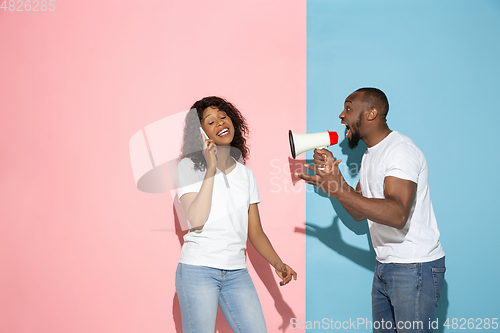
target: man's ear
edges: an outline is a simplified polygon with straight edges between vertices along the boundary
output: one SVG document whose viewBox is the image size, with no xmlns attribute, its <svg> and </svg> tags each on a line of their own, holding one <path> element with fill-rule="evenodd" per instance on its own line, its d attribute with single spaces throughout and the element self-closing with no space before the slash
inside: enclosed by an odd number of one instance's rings
<svg viewBox="0 0 500 333">
<path fill-rule="evenodd" d="M 367 120 L 371 121 L 377 118 L 378 114 L 378 110 L 375 108 L 370 108 L 372 109 L 368 110 L 367 116 Z"/>
</svg>

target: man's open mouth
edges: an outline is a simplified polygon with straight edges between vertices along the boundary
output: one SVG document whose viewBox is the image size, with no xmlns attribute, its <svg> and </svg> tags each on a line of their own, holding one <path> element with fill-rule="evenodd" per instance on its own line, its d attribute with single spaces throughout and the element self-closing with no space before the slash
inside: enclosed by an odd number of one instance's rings
<svg viewBox="0 0 500 333">
<path fill-rule="evenodd" d="M 350 136 L 351 132 L 350 127 L 347 123 L 344 122 L 340 123 L 344 126 L 346 126 L 346 132 L 345 136 L 348 138 Z"/>
</svg>

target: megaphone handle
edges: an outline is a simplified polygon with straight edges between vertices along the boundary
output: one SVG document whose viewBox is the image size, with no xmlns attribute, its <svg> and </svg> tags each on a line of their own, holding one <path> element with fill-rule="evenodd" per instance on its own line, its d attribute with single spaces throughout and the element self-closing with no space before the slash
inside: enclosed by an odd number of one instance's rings
<svg viewBox="0 0 500 333">
<path fill-rule="evenodd" d="M 317 169 L 322 171 L 325 170 L 325 167 L 318 167 Z M 324 149 L 328 148 L 325 146 L 323 147 L 319 147 L 315 149 Z"/>
</svg>

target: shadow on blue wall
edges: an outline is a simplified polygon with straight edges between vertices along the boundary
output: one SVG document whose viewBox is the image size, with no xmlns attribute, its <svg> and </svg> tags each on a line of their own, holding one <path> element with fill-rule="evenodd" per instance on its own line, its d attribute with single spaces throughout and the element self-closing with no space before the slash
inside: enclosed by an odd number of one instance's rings
<svg viewBox="0 0 500 333">
<path fill-rule="evenodd" d="M 309 236 L 315 237 L 331 249 L 364 268 L 373 272 L 375 265 L 375 252 L 372 245 L 366 220 L 357 222 L 347 213 L 338 200 L 329 196 L 321 190 L 315 188 L 315 192 L 321 196 L 329 199 L 337 215 L 334 217 L 331 225 L 327 227 L 323 227 L 307 222 L 306 223 L 306 229 L 296 228 L 295 232 L 304 233 Z M 347 140 L 345 139 L 338 145 L 342 148 L 342 153 L 348 157 L 345 162 L 348 167 L 348 171 L 351 177 L 357 177 L 361 160 L 363 155 L 366 150 L 366 146 L 361 140 L 359 145 L 354 149 L 349 149 Z M 342 239 L 339 226 L 339 222 L 343 223 L 346 227 L 357 235 L 365 235 L 369 246 L 369 250 L 365 250 L 349 244 Z M 313 160 L 308 160 L 307 163 L 312 164 Z"/>
</svg>

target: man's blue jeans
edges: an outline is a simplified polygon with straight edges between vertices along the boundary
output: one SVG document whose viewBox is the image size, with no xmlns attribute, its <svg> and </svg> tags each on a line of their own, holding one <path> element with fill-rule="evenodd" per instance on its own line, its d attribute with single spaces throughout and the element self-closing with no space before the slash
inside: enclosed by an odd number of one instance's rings
<svg viewBox="0 0 500 333">
<path fill-rule="evenodd" d="M 247 269 L 225 270 L 202 266 L 198 266 L 179 263 L 177 269 L 175 283 L 181 310 L 183 332 L 202 333 L 214 333 L 218 305 L 219 306 L 233 332 L 242 333 L 263 333 L 267 332 L 262 309 L 256 290 Z"/>
<path fill-rule="evenodd" d="M 372 292 L 373 333 L 387 333 L 391 332 L 408 333 L 432 332 L 432 322 L 435 318 L 435 313 L 444 279 L 445 267 L 445 257 L 433 261 L 421 263 L 390 263 L 384 264 L 377 261 L 374 276 Z"/>
</svg>

